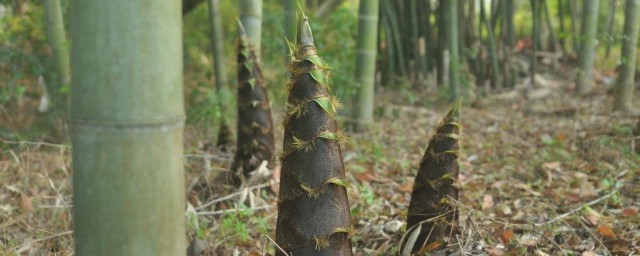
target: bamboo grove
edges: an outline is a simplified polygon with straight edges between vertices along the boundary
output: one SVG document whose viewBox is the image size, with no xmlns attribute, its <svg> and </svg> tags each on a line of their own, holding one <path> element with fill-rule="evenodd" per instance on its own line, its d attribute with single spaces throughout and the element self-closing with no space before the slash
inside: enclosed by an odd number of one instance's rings
<svg viewBox="0 0 640 256">
<path fill-rule="evenodd" d="M 58 0 L 46 4 L 51 25 L 49 30 L 62 87 L 69 82 L 68 73 L 72 73 L 70 125 L 73 132 L 74 198 L 74 232 L 78 255 L 180 255 L 185 247 L 184 226 L 174 224 L 184 222 L 184 184 L 182 156 L 184 105 L 181 95 L 182 63 L 173 61 L 182 57 L 180 15 L 176 1 L 161 1 L 150 6 L 155 12 L 146 13 L 142 6 L 121 0 L 110 2 L 72 0 L 72 5 L 87 12 L 75 12 L 71 22 L 75 47 L 72 52 L 73 68 L 69 72 L 60 24 Z M 543 51 L 564 51 L 564 59 L 577 59 L 576 94 L 590 94 L 597 22 L 598 1 L 589 0 L 582 3 L 582 30 L 578 33 L 578 7 L 575 1 L 560 0 L 558 17 L 570 13 L 570 26 L 561 18 L 559 31 L 555 34 L 548 1 L 531 1 L 532 18 L 531 37 L 517 42 L 513 23 L 517 0 L 491 1 L 490 7 L 482 1 L 451 1 L 381 0 L 374 3 L 361 1 L 359 36 L 356 78 L 359 84 L 357 119 L 363 124 L 373 124 L 373 103 L 376 65 L 389 85 L 408 83 L 414 87 L 426 86 L 431 77 L 439 86 L 448 88 L 449 100 L 459 100 L 437 127 L 419 164 L 408 208 L 405 233 L 398 246 L 401 255 L 422 254 L 452 246 L 459 231 L 457 201 L 460 190 L 458 180 L 461 135 L 460 99 L 474 96 L 469 79 L 491 91 L 514 87 L 517 79 L 531 78 L 528 86 L 535 86 L 539 55 Z M 237 43 L 237 145 L 230 171 L 236 174 L 235 186 L 247 188 L 244 181 L 265 162 L 281 166 L 275 237 L 276 255 L 353 255 L 351 237 L 354 233 L 347 192 L 352 187 L 345 172 L 341 144 L 348 139 L 339 127 L 340 104 L 331 87 L 330 66 L 320 56 L 322 49 L 316 48 L 308 16 L 295 19 L 292 2 L 287 3 L 287 27 L 287 36 L 289 77 L 283 86 L 287 99 L 283 121 L 284 133 L 281 153 L 275 157 L 276 143 L 270 103 L 260 62 L 262 1 L 242 0 Z M 630 36 L 622 42 L 625 60 L 617 87 L 615 109 L 630 111 L 637 49 L 639 4 L 637 0 L 626 0 L 624 32 Z M 227 86 L 221 26 L 217 0 L 209 2 L 211 43 L 211 53 L 214 59 L 220 108 L 227 108 L 221 93 Z M 229 144 L 229 120 L 222 118 L 218 144 Z M 528 69 L 514 64 L 516 52 L 530 50 Z M 104 59 L 97 49 L 111 49 L 113 54 Z M 158 42 L 158 48 L 146 49 L 143 42 Z M 103 45 L 113 39 L 120 52 Z M 102 176 L 124 188 L 103 183 Z M 541 30 L 549 31 L 547 38 L 540 38 Z M 633 134 L 640 135 L 640 119 Z M 112 82 L 112 73 L 124 73 Z M 126 15 L 127 19 L 118 20 L 116 13 Z M 184 5 L 183 13 L 195 7 Z M 95 108 L 96 100 L 103 108 Z M 572 42 L 570 51 L 566 41 Z"/>
</svg>

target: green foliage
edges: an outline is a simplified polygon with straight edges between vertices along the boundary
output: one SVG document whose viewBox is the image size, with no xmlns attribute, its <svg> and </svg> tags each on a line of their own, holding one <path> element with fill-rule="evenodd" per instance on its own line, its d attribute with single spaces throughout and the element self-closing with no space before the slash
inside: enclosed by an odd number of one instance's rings
<svg viewBox="0 0 640 256">
<path fill-rule="evenodd" d="M 46 75 L 47 70 L 53 67 L 49 57 L 51 54 L 50 49 L 47 44 L 46 34 L 44 30 L 44 19 L 43 8 L 40 3 L 29 3 L 27 8 L 23 8 L 23 13 L 19 15 L 11 11 L 11 8 L 7 8 L 7 13 L 0 17 L 0 75 L 3 81 L 0 87 L 0 104 L 6 104 L 10 101 L 23 97 L 30 87 L 35 87 L 38 75 Z"/>
</svg>

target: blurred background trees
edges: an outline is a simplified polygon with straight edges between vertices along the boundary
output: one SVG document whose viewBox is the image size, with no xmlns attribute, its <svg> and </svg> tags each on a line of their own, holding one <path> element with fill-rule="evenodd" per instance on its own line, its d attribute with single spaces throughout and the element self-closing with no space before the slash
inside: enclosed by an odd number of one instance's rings
<svg viewBox="0 0 640 256">
<path fill-rule="evenodd" d="M 400 1 L 381 0 L 378 15 L 374 80 L 375 92 L 395 90 L 410 103 L 428 106 L 440 100 L 461 96 L 471 100 L 478 95 L 540 87 L 535 83 L 549 74 L 561 75 L 572 81 L 576 76 L 579 60 L 589 57 L 587 52 L 594 53 L 595 72 L 591 75 L 599 85 L 612 87 L 619 71 L 616 67 L 623 62 L 620 53 L 627 29 L 623 32 L 625 1 L 614 1 L 610 4 L 602 4 L 591 15 L 601 22 L 584 24 L 591 1 L 546 0 L 530 2 L 507 0 L 447 1 L 404 0 Z M 280 68 L 286 63 L 284 36 L 291 37 L 296 7 L 295 1 L 217 1 L 218 9 L 207 7 L 216 1 L 183 0 L 185 98 L 188 123 L 206 128 L 207 137 L 216 138 L 221 123 L 232 124 L 235 119 L 235 99 L 232 93 L 238 84 L 226 78 L 235 74 L 233 50 L 236 18 L 243 20 L 250 35 L 261 31 L 257 45 L 266 83 L 276 109 L 282 108 L 284 100 L 279 88 L 288 74 Z M 59 0 L 63 26 L 56 26 L 56 13 L 54 1 L 13 1 L 0 1 L 0 44 L 0 74 L 2 78 L 0 86 L 0 135 L 9 138 L 36 138 L 52 141 L 66 140 L 65 117 L 44 106 L 62 106 L 69 88 L 65 84 L 65 50 L 72 42 L 65 43 L 61 33 L 68 33 L 68 0 Z M 344 112 L 354 114 L 343 119 L 356 119 L 354 108 L 358 87 L 356 69 L 359 1 L 339 1 L 302 1 L 312 19 L 317 15 L 321 22 L 312 22 L 312 29 L 323 36 L 315 40 L 323 56 L 333 64 L 331 72 L 333 90 L 345 104 Z M 579 51 L 583 41 L 582 27 L 595 29 L 594 49 L 583 53 Z M 419 100 L 418 95 L 440 95 Z M 373 114 L 384 110 L 379 107 L 373 107 Z M 579 82 L 569 90 L 581 89 Z M 460 58 L 456 66 L 456 50 Z M 457 6 L 448 8 L 449 3 Z"/>
</svg>

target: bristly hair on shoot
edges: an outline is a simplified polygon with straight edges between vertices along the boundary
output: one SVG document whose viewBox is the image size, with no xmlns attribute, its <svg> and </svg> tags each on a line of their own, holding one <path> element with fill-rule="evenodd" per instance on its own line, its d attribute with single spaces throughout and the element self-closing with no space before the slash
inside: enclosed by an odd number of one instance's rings
<svg viewBox="0 0 640 256">
<path fill-rule="evenodd" d="M 336 109 L 339 105 L 335 97 L 331 95 L 328 77 L 329 66 L 318 56 L 307 17 L 303 14 L 300 19 L 295 44 L 287 40 L 291 55 L 290 69 L 291 77 L 284 87 L 288 95 L 287 102 L 287 110 L 283 125 L 285 130 L 284 135 L 283 150 L 279 157 L 282 165 L 276 234 L 276 242 L 282 250 L 291 255 L 352 255 L 350 238 L 352 231 L 350 227 L 350 212 L 346 189 L 351 186 L 346 179 L 340 144 L 347 137 L 338 130 L 336 119 Z M 286 255 L 277 248 L 276 255 Z"/>
</svg>

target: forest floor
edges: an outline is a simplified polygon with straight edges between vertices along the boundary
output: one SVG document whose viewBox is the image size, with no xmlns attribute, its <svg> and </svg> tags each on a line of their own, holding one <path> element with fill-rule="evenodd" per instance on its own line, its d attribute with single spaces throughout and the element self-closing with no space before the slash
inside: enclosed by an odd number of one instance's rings
<svg viewBox="0 0 640 256">
<path fill-rule="evenodd" d="M 461 231 L 458 248 L 463 248 L 467 255 L 640 255 L 640 156 L 634 153 L 634 128 L 639 117 L 611 113 L 612 97 L 603 86 L 597 86 L 594 93 L 582 98 L 573 97 L 569 82 L 551 80 L 530 99 L 523 98 L 518 91 L 496 94 L 477 100 L 463 107 L 461 120 L 464 130 L 459 178 L 461 193 L 459 204 Z M 352 238 L 355 255 L 391 255 L 398 251 L 398 242 L 402 236 L 415 172 L 434 129 L 446 113 L 450 103 L 408 104 L 406 99 L 394 93 L 383 93 L 378 100 L 377 121 L 368 133 L 351 135 L 349 141 L 342 147 L 347 177 L 355 186 L 348 190 L 354 233 Z M 0 157 L 0 255 L 73 255 L 73 246 L 70 208 L 71 190 L 70 146 L 33 142 L 3 142 L 8 148 Z M 277 189 L 277 171 L 264 168 L 242 189 L 225 188 L 214 193 L 195 193 L 193 188 L 226 170 L 232 156 L 207 147 L 211 140 L 197 127 L 188 126 L 186 130 L 186 161 L 189 235 L 203 238 L 195 248 L 208 248 L 209 255 L 263 255 L 274 250 Z M 428 98 L 425 92 L 413 95 L 419 99 Z M 276 136 L 282 138 L 282 127 L 277 127 Z"/>
</svg>

